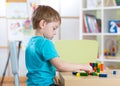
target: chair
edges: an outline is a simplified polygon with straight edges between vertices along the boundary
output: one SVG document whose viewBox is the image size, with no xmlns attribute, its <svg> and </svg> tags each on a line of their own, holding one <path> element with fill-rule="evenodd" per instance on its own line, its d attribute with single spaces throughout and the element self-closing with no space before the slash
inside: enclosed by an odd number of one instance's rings
<svg viewBox="0 0 120 86">
<path fill-rule="evenodd" d="M 55 41 L 55 46 L 58 52 L 58 55 L 59 53 L 61 59 L 68 62 L 75 63 L 89 64 L 91 62 L 96 62 L 98 54 L 98 45 L 97 41 L 93 40 L 57 40 L 59 41 Z"/>
<path fill-rule="evenodd" d="M 10 58 L 11 62 L 12 72 L 14 76 L 14 86 L 21 86 L 19 84 L 19 80 L 18 67 L 18 62 L 17 49 L 16 43 L 17 42 L 13 41 L 12 42 L 11 41 L 9 45 L 10 51 Z"/>
</svg>

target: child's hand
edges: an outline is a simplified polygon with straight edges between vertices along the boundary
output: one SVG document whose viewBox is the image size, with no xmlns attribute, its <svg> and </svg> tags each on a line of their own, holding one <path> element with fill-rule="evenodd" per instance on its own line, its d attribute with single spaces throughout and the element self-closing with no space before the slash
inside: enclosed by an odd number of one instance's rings
<svg viewBox="0 0 120 86">
<path fill-rule="evenodd" d="M 88 72 L 92 72 L 93 71 L 91 66 L 89 65 L 82 65 L 81 69 L 80 70 Z"/>
</svg>

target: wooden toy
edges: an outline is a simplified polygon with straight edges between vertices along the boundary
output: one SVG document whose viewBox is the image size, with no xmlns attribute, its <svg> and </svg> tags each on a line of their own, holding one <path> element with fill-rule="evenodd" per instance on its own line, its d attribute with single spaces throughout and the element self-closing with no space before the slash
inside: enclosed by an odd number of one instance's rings
<svg viewBox="0 0 120 86">
<path fill-rule="evenodd" d="M 86 73 L 83 72 L 83 74 L 81 71 L 80 76 L 88 76 L 88 73 L 84 72 Z"/>
<path fill-rule="evenodd" d="M 80 77 L 80 73 L 79 72 L 75 74 L 77 75 L 75 76 Z"/>
<path fill-rule="evenodd" d="M 107 77 L 107 74 L 99 74 L 99 77 Z"/>
<path fill-rule="evenodd" d="M 113 75 L 116 75 L 116 70 L 113 70 Z"/>
</svg>

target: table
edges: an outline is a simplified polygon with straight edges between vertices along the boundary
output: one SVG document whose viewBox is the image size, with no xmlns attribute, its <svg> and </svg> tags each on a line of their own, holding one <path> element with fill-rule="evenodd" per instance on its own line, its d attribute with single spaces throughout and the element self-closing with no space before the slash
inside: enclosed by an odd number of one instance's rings
<svg viewBox="0 0 120 86">
<path fill-rule="evenodd" d="M 63 86 L 120 86 L 120 70 L 116 70 L 117 74 L 115 75 L 113 75 L 113 70 L 107 70 L 101 73 L 105 73 L 108 74 L 108 77 L 105 78 L 97 76 L 90 76 L 92 75 L 87 76 L 83 76 L 77 77 L 71 74 L 73 73 L 70 72 L 60 72 L 60 81 L 62 85 Z"/>
</svg>

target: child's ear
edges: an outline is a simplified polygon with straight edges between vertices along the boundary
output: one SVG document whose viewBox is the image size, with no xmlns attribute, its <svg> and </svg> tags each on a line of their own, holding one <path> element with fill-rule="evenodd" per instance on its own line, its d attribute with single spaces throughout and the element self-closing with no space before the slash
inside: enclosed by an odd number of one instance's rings
<svg viewBox="0 0 120 86">
<path fill-rule="evenodd" d="M 39 24 L 40 28 L 44 28 L 46 22 L 44 21 L 46 20 L 41 20 Z"/>
</svg>

